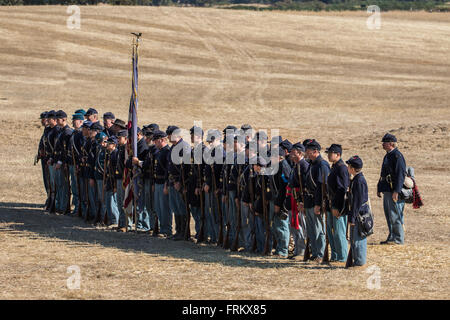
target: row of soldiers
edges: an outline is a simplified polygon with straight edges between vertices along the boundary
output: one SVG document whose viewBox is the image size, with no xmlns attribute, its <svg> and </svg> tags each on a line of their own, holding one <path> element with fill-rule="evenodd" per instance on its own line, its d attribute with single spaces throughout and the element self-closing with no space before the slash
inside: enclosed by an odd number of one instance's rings
<svg viewBox="0 0 450 320">
<path fill-rule="evenodd" d="M 264 130 L 254 133 L 250 124 L 239 127 L 227 126 L 223 131 L 209 130 L 205 139 L 203 130 L 195 126 L 190 129 L 191 142 L 184 141 L 178 127 L 170 126 L 163 132 L 156 123 L 137 129 L 137 154 L 128 156 L 127 147 L 129 130 L 124 122 L 108 112 L 103 115 L 103 127 L 99 122 L 97 110 L 91 108 L 86 111 L 77 109 L 72 116 L 72 129 L 67 123 L 67 114 L 61 110 L 41 113 L 41 122 L 45 128 L 39 146 L 38 156 L 41 160 L 45 187 L 47 192 L 46 210 L 60 214 L 77 215 L 96 225 L 115 227 L 120 233 L 135 230 L 174 240 L 189 240 L 220 245 L 233 251 L 243 251 L 288 258 L 290 239 L 295 244 L 290 258 L 320 262 L 328 261 L 328 244 L 331 250 L 331 261 L 364 267 L 366 260 L 367 242 L 357 218 L 370 211 L 367 183 L 362 172 L 363 161 L 356 155 L 343 162 L 341 145 L 333 144 L 325 150 L 328 156 L 328 162 L 322 157 L 320 144 L 314 139 L 293 143 L 275 136 L 270 143 Z M 389 212 L 386 216 L 390 233 L 387 242 L 403 243 L 403 234 Z M 383 144 L 394 142 L 395 136 L 388 134 L 383 137 Z M 195 235 L 191 239 L 190 218 L 194 219 Z M 132 197 L 125 186 L 133 186 Z M 382 190 L 378 192 L 388 193 L 396 190 Z M 351 245 L 351 255 L 348 251 L 348 239 Z M 383 162 L 383 168 L 393 165 Z M 381 188 L 386 187 L 380 178 Z"/>
</svg>

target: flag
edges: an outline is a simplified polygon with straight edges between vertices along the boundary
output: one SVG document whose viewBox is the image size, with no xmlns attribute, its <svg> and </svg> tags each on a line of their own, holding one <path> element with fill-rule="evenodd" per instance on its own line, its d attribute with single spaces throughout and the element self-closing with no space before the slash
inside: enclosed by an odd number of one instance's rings
<svg viewBox="0 0 450 320">
<path fill-rule="evenodd" d="M 132 57 L 132 91 L 130 101 L 128 123 L 127 127 L 129 132 L 127 146 L 125 150 L 125 159 L 127 159 L 131 156 L 137 156 L 137 127 L 138 89 L 138 43 L 139 39 L 136 39 L 133 44 Z M 131 183 L 135 176 L 132 171 L 125 167 L 123 180 L 124 196 L 124 202 L 123 206 L 126 214 L 128 215 L 132 214 L 133 198 L 134 194 L 139 194 L 135 188 L 139 186 L 135 183 Z"/>
</svg>

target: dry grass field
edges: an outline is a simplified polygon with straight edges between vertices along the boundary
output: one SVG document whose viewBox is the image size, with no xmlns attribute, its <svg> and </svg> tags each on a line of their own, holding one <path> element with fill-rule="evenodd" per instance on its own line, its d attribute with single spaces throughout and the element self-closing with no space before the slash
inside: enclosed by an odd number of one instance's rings
<svg viewBox="0 0 450 320">
<path fill-rule="evenodd" d="M 366 12 L 346 13 L 261 12 L 189 8 L 81 7 L 81 30 L 68 30 L 66 6 L 0 7 L 0 127 L 3 138 L 0 147 L 0 299 L 401 299 L 449 299 L 450 158 L 450 14 L 401 12 L 382 13 L 381 30 L 369 30 L 366 26 Z M 41 111 L 61 108 L 69 113 L 78 108 L 94 107 L 101 113 L 112 110 L 118 118 L 127 119 L 131 85 L 131 35 L 133 31 L 143 32 L 143 41 L 140 48 L 140 91 L 139 124 L 158 122 L 162 128 L 172 123 L 187 129 L 196 121 L 202 121 L 205 129 L 250 123 L 256 128 L 279 129 L 282 136 L 293 141 L 314 137 L 325 147 L 335 142 L 343 144 L 345 158 L 358 153 L 363 159 L 376 221 L 375 232 L 368 240 L 368 265 L 379 270 L 381 286 L 377 289 L 367 288 L 370 273 L 244 254 L 231 253 L 212 246 L 158 239 L 138 234 L 122 234 L 92 227 L 77 219 L 45 214 L 41 208 L 44 198 L 40 167 L 32 165 L 41 133 L 38 117 Z M 409 165 L 413 166 L 425 206 L 415 211 L 409 204 L 405 212 L 406 241 L 404 246 L 379 246 L 378 242 L 386 238 L 387 228 L 380 200 L 376 196 L 376 185 L 384 152 L 379 141 L 387 131 L 394 133 Z M 77 264 L 82 272 L 80 290 L 68 290 L 67 267 Z"/>
</svg>

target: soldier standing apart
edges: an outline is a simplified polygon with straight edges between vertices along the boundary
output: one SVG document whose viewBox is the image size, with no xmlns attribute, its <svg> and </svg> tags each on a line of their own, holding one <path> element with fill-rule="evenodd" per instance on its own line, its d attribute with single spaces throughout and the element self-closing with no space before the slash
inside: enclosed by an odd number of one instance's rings
<svg viewBox="0 0 450 320">
<path fill-rule="evenodd" d="M 172 219 L 173 221 L 172 213 L 169 207 L 169 197 L 168 192 L 164 192 L 167 187 L 166 180 L 167 180 L 170 151 L 167 140 L 167 135 L 165 132 L 158 130 L 154 130 L 152 139 L 155 145 L 158 149 L 158 151 L 155 155 L 154 170 L 154 199 L 155 209 L 160 225 L 160 237 L 168 237 L 172 236 Z"/>
<path fill-rule="evenodd" d="M 50 130 L 51 129 L 48 124 L 47 117 L 47 112 L 43 112 L 40 116 L 41 124 L 44 128 L 44 130 L 39 143 L 37 159 L 41 161 L 42 173 L 44 185 L 47 196 L 46 203 L 45 201 L 44 208 L 47 208 L 48 206 L 50 190 L 49 189 L 49 183 L 48 170 L 46 160 L 47 162 L 46 156 L 45 145 L 49 129 Z"/>
<path fill-rule="evenodd" d="M 313 207 L 308 208 L 305 203 L 306 221 L 306 226 L 311 247 L 311 260 L 320 263 L 324 255 L 326 240 L 324 224 L 324 218 L 321 214 L 322 200 L 322 189 L 323 179 L 327 183 L 328 174 L 330 170 L 328 162 L 322 158 L 320 154 L 321 146 L 316 140 L 312 139 L 307 142 L 306 147 L 306 154 L 311 163 L 307 174 L 306 185 L 306 190 L 307 194 L 312 196 L 313 202 Z"/>
<path fill-rule="evenodd" d="M 404 244 L 403 213 L 405 204 L 404 200 L 399 199 L 399 194 L 403 186 L 406 174 L 406 165 L 405 160 L 402 154 L 398 149 L 397 144 L 397 140 L 394 135 L 387 133 L 382 139 L 382 146 L 386 153 L 383 160 L 380 178 L 377 187 L 377 196 L 381 198 L 381 194 L 383 194 L 383 206 L 388 227 L 389 233 L 387 239 L 380 244 Z"/>
<path fill-rule="evenodd" d="M 368 188 L 366 180 L 362 172 L 363 162 L 358 156 L 354 156 L 347 161 L 349 174 L 353 176 L 350 184 L 349 197 L 349 208 L 348 217 L 350 225 L 350 241 L 351 245 L 353 266 L 364 266 L 366 262 L 367 250 L 367 241 L 366 237 L 361 237 L 359 231 L 359 225 L 357 221 L 357 217 L 359 214 L 368 212 L 369 208 L 368 201 Z"/>
<path fill-rule="evenodd" d="M 117 132 L 118 144 L 118 152 L 112 155 L 111 159 L 113 168 L 115 173 L 116 185 L 117 204 L 119 213 L 118 230 L 120 232 L 126 232 L 132 229 L 132 217 L 126 215 L 123 205 L 124 205 L 124 201 L 125 191 L 123 187 L 123 182 L 125 163 L 125 150 L 127 145 L 128 135 L 128 130 L 124 129 Z"/>
<path fill-rule="evenodd" d="M 333 144 L 324 152 L 328 153 L 328 159 L 332 164 L 327 184 L 329 197 L 327 212 L 327 229 L 331 252 L 331 261 L 346 262 L 347 258 L 347 241 L 346 237 L 347 217 L 343 216 L 345 204 L 345 196 L 350 183 L 348 170 L 344 162 L 341 158 L 342 154 L 342 146 L 338 144 Z"/>
</svg>

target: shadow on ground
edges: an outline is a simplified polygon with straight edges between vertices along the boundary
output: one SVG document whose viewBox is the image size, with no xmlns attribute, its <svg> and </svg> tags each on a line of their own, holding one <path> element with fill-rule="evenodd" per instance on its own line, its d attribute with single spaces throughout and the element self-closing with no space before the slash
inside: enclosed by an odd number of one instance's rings
<svg viewBox="0 0 450 320">
<path fill-rule="evenodd" d="M 63 242 L 70 246 L 82 247 L 99 246 L 110 247 L 130 252 L 144 253 L 160 257 L 165 256 L 180 259 L 188 259 L 200 263 L 219 264 L 232 267 L 271 268 L 280 268 L 293 267 L 301 269 L 328 269 L 337 267 L 326 265 L 321 265 L 271 257 L 262 257 L 255 254 L 245 253 L 234 253 L 209 244 L 202 244 L 198 245 L 191 242 L 181 241 L 176 241 L 153 237 L 147 234 L 137 234 L 133 232 L 121 233 L 104 228 L 97 228 L 77 217 L 49 214 L 43 210 L 41 205 L 21 203 L 14 203 L 0 202 L 0 224 L 8 224 L 0 228 L 0 233 L 6 232 L 32 239 L 48 238 L 48 241 Z"/>
</svg>

